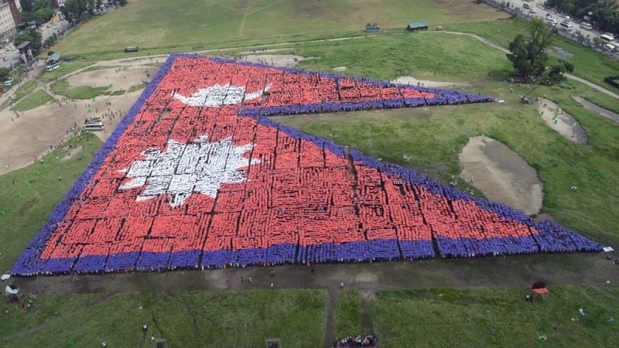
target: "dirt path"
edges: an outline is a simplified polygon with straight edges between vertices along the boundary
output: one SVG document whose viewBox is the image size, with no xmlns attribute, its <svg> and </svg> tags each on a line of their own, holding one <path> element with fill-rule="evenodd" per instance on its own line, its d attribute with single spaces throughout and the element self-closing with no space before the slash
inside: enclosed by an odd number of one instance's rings
<svg viewBox="0 0 619 348">
<path fill-rule="evenodd" d="M 326 310 L 325 329 L 325 333 L 324 340 L 325 348 L 331 348 L 333 343 L 336 339 L 334 329 L 334 314 L 337 308 L 337 296 L 336 290 L 332 289 L 328 289 L 328 302 Z"/>
<path fill-rule="evenodd" d="M 361 301 L 360 308 L 360 320 L 361 334 L 374 334 L 373 313 L 373 304 L 376 297 L 375 293 L 371 291 L 361 291 L 360 297 Z"/>
<path fill-rule="evenodd" d="M 601 107 L 590 102 L 582 98 L 577 96 L 573 96 L 572 98 L 576 101 L 583 105 L 584 107 L 597 113 L 602 116 L 619 123 L 619 114 Z"/>
<path fill-rule="evenodd" d="M 400 84 L 421 85 L 425 87 L 446 88 L 453 88 L 465 86 L 470 86 L 466 83 L 450 82 L 437 81 L 425 80 L 419 80 L 411 76 L 401 76 L 390 82 Z"/>
<path fill-rule="evenodd" d="M 381 290 L 434 287 L 487 287 L 491 288 L 520 287 L 524 289 L 535 281 L 542 279 L 550 285 L 567 284 L 603 284 L 608 280 L 619 283 L 619 267 L 612 262 L 619 254 L 613 253 L 579 253 L 575 254 L 540 254 L 470 259 L 436 259 L 429 261 L 364 263 L 346 264 L 324 264 L 314 265 L 316 280 L 312 280 L 309 268 L 303 265 L 283 265 L 275 267 L 259 267 L 219 269 L 200 271 L 187 271 L 117 274 L 52 276 L 12 277 L 11 282 L 23 290 L 38 289 L 38 293 L 57 294 L 122 293 L 146 291 L 167 292 L 196 291 L 200 290 L 217 291 L 269 289 L 271 281 L 270 270 L 276 269 L 275 289 L 331 289 L 337 291 L 341 282 L 352 288 L 374 292 Z M 374 275 L 361 283 L 354 281 L 361 275 Z M 250 276 L 255 280 L 251 283 L 239 281 L 241 274 L 246 280 Z M 606 256 L 611 256 L 613 260 L 606 260 Z M 507 271 L 511 276 L 505 277 Z"/>
</svg>

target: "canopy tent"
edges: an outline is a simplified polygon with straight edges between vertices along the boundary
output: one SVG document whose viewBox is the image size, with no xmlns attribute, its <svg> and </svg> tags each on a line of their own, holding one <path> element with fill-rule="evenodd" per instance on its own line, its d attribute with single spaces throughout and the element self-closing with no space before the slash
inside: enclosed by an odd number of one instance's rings
<svg viewBox="0 0 619 348">
<path fill-rule="evenodd" d="M 54 64 L 60 61 L 61 57 L 60 54 L 56 53 L 52 53 L 54 54 L 49 55 L 47 60 L 47 64 L 49 65 Z"/>
<path fill-rule="evenodd" d="M 7 285 L 5 288 L 5 292 L 8 294 L 13 294 L 13 295 L 18 293 L 19 291 L 20 290 L 16 287 L 10 286 L 12 285 Z"/>
</svg>

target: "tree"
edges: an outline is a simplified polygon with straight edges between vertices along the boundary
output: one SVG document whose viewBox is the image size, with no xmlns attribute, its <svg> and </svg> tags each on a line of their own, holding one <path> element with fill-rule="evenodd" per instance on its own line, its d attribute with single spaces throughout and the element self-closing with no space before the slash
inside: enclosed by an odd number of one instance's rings
<svg viewBox="0 0 619 348">
<path fill-rule="evenodd" d="M 23 33 L 16 36 L 14 41 L 14 45 L 17 46 L 22 43 L 26 41 L 31 41 L 30 48 L 33 54 L 38 53 L 42 45 L 42 37 L 40 32 L 37 29 L 31 28 Z"/>
<path fill-rule="evenodd" d="M 529 82 L 533 82 L 544 73 L 548 59 L 545 49 L 550 45 L 557 34 L 557 30 L 548 26 L 542 19 L 535 18 L 528 24 L 527 29 L 528 35 L 518 34 L 513 41 L 509 44 L 510 54 L 507 54 L 507 58 L 511 61 L 517 73 Z"/>
<path fill-rule="evenodd" d="M 22 10 L 22 12 L 33 12 L 34 10 L 35 1 L 33 0 L 21 0 L 20 2 Z"/>
<path fill-rule="evenodd" d="M 0 80 L 4 81 L 9 75 L 10 72 L 8 68 L 4 67 L 0 67 Z"/>
<path fill-rule="evenodd" d="M 564 73 L 570 73 L 574 71 L 574 64 L 561 60 L 560 59 L 558 64 L 554 65 L 547 70 L 547 74 L 545 74 L 542 80 L 543 83 L 549 85 L 553 84 L 557 84 L 561 82 L 566 80 Z"/>
<path fill-rule="evenodd" d="M 52 9 L 48 8 L 40 8 L 35 12 L 42 22 L 41 24 L 46 22 L 50 20 L 53 16 L 54 15 L 54 11 Z"/>
</svg>

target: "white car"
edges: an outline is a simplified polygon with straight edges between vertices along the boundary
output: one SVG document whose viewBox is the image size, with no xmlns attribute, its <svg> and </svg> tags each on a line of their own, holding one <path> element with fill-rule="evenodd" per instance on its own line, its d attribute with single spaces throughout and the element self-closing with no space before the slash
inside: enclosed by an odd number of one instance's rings
<svg viewBox="0 0 619 348">
<path fill-rule="evenodd" d="M 530 10 L 529 8 L 529 13 L 531 13 L 535 14 L 536 12 L 536 10 L 532 8 Z"/>
<path fill-rule="evenodd" d="M 11 77 L 9 78 L 8 79 L 4 81 L 4 85 L 7 86 L 12 86 L 12 85 L 14 81 L 15 80 Z"/>
</svg>

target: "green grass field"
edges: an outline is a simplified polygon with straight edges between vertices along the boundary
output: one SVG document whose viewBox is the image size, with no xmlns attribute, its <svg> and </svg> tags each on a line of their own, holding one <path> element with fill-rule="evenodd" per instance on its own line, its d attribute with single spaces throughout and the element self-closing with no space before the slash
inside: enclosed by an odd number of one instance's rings
<svg viewBox="0 0 619 348">
<path fill-rule="evenodd" d="M 33 93 L 16 104 L 13 108 L 13 110 L 18 111 L 26 111 L 43 105 L 53 100 L 53 97 L 43 90 L 38 90 Z"/>
<path fill-rule="evenodd" d="M 229 1 L 209 0 L 199 3 L 190 0 L 164 1 L 130 0 L 128 5 L 103 17 L 91 20 L 61 39 L 54 47 L 55 51 L 70 53 L 86 53 L 115 51 L 122 52 L 124 47 L 137 45 L 143 48 L 166 47 L 174 51 L 180 46 L 192 51 L 191 47 L 216 42 L 241 42 L 245 40 L 259 40 L 267 42 L 280 37 L 327 35 L 344 32 L 354 32 L 361 33 L 368 22 L 378 22 L 382 27 L 403 29 L 411 21 L 426 21 L 436 24 L 485 20 L 508 16 L 487 6 L 453 0 L 442 0 L 438 2 L 427 0 L 367 0 L 363 1 L 349 0 L 317 0 L 313 1 L 281 0 L 260 0 L 256 1 L 236 0 Z"/>
<path fill-rule="evenodd" d="M 45 296 L 37 300 L 31 309 L 19 309 L 5 303 L 1 304 L 2 314 L 6 318 L 0 326 L 0 345 L 5 348 L 16 347 L 66 347 L 71 339 L 76 347 L 100 347 L 103 340 L 111 347 L 136 347 L 142 339 L 141 324 L 149 323 L 149 331 L 145 342 L 147 347 L 151 347 L 150 336 L 165 337 L 171 347 L 263 347 L 265 338 L 280 338 L 286 347 L 320 347 L 324 338 L 324 317 L 326 292 L 318 290 L 273 291 L 267 290 L 258 291 L 217 293 L 209 292 L 194 292 L 167 294 L 150 293 L 111 295 L 100 294 L 69 296 L 57 295 Z"/>
<path fill-rule="evenodd" d="M 18 88 L 13 97 L 13 100 L 18 101 L 30 93 L 35 89 L 37 84 L 35 80 L 32 80 L 28 81 Z"/>
<path fill-rule="evenodd" d="M 613 347 L 619 338 L 619 332 L 616 328 L 617 323 L 607 321 L 617 316 L 619 309 L 616 299 L 619 294 L 619 289 L 615 284 L 603 287 L 583 286 L 570 286 L 554 287 L 546 300 L 530 303 L 524 301 L 525 292 L 521 290 L 476 288 L 459 290 L 449 289 L 426 289 L 380 292 L 374 304 L 375 324 L 379 340 L 384 347 L 404 347 L 413 342 L 415 347 L 531 347 L 538 346 L 561 347 Z M 538 338 L 542 335 L 547 335 L 547 342 L 541 345 Z M 584 317 L 578 313 L 581 308 L 585 311 Z"/>
<path fill-rule="evenodd" d="M 615 282 L 553 286 L 546 302 L 525 303 L 526 284 L 481 288 L 459 289 L 435 288 L 446 283 L 440 268 L 456 267 L 463 272 L 453 279 L 484 280 L 494 260 L 477 260 L 473 263 L 446 262 L 422 263 L 437 273 L 417 281 L 425 288 L 396 291 L 335 291 L 335 304 L 332 308 L 326 290 L 227 291 L 174 293 L 159 291 L 156 284 L 144 292 L 57 295 L 44 292 L 31 309 L 21 309 L 4 301 L 0 302 L 0 315 L 7 315 L 0 323 L 0 347 L 30 347 L 67 346 L 72 339 L 76 347 L 97 347 L 105 340 L 109 347 L 140 347 L 140 324 L 147 322 L 150 328 L 144 347 L 148 347 L 150 335 L 167 338 L 169 347 L 261 347 L 268 337 L 280 337 L 284 347 L 324 347 L 326 314 L 333 312 L 333 335 L 340 337 L 373 331 L 379 336 L 380 347 L 538 347 L 538 336 L 548 334 L 547 347 L 613 347 L 619 339 L 619 332 L 609 318 L 619 318 L 619 289 Z M 574 81 L 536 90 L 531 96 L 547 95 L 581 123 L 589 138 L 588 145 L 574 145 L 546 126 L 533 106 L 520 105 L 516 99 L 527 90 L 504 83 L 512 69 L 504 54 L 472 38 L 444 34 L 387 35 L 357 40 L 289 45 L 298 55 L 321 57 L 301 62 L 302 69 L 330 71 L 335 66 L 347 66 L 346 74 L 390 80 L 402 74 L 422 79 L 470 83 L 464 90 L 496 96 L 507 103 L 278 117 L 279 121 L 388 161 L 410 167 L 444 181 L 459 173 L 458 154 L 469 137 L 484 134 L 504 142 L 537 169 L 545 188 L 543 213 L 586 236 L 611 245 L 619 243 L 619 215 L 612 210 L 619 205 L 619 145 L 616 140 L 619 125 L 590 112 L 572 99 L 574 94 L 619 113 L 619 102 Z M 499 12 L 468 2 L 442 1 L 338 0 L 313 1 L 263 0 L 254 2 L 206 0 L 204 11 L 196 11 L 194 3 L 187 0 L 173 2 L 134 0 L 127 7 L 85 23 L 58 42 L 54 49 L 62 53 L 82 53 L 89 59 L 118 55 L 124 46 L 137 44 L 164 52 L 177 48 L 298 40 L 326 36 L 344 36 L 361 30 L 366 22 L 377 22 L 387 28 L 400 28 L 411 20 L 424 20 L 444 24 L 445 29 L 476 33 L 503 45 L 524 27 L 521 21 L 474 22 L 504 16 Z M 84 149 L 71 159 L 63 160 L 63 151 L 57 150 L 40 162 L 0 177 L 0 269 L 7 271 L 102 144 L 92 135 L 70 142 Z M 574 54 L 575 74 L 596 81 L 619 70 L 619 64 L 560 40 L 555 44 Z M 75 60 L 40 78 L 47 82 L 58 80 L 53 87 L 58 94 L 88 99 L 105 91 L 70 86 L 63 77 L 93 63 Z M 571 258 L 551 259 L 541 255 L 502 271 L 524 274 L 541 265 L 551 269 L 554 262 L 573 263 L 570 272 L 584 275 L 589 271 Z M 52 96 L 40 90 L 25 98 L 16 108 L 33 108 Z M 70 284 L 78 278 L 66 277 L 57 280 Z M 604 171 L 604 177 L 592 177 L 593 171 Z M 412 156 L 410 163 L 403 159 L 404 153 Z M 583 308 L 587 314 L 580 318 L 578 308 Z M 573 185 L 579 186 L 577 193 L 568 189 Z"/>
<path fill-rule="evenodd" d="M 71 86 L 68 81 L 64 80 L 60 80 L 51 84 L 51 89 L 57 94 L 62 95 L 70 99 L 78 99 L 85 100 L 94 98 L 101 95 L 106 95 L 112 93 L 120 93 L 117 91 L 111 92 L 108 87 L 74 86 L 76 87 Z M 123 90 L 120 94 L 124 94 Z"/>
</svg>

